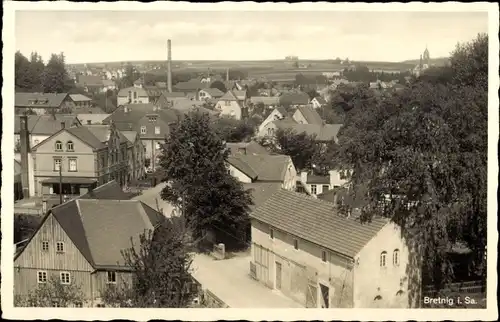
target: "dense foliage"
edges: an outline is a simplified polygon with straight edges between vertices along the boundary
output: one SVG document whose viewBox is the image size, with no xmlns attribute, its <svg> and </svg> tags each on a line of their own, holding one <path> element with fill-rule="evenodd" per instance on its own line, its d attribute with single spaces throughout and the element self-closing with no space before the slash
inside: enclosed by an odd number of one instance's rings
<svg viewBox="0 0 500 322">
<path fill-rule="evenodd" d="M 128 273 L 122 273 L 123 278 L 117 281 L 117 285 L 110 285 L 102 292 L 101 296 L 106 306 L 117 307 L 164 308 L 184 308 L 189 306 L 192 300 L 197 294 L 190 274 L 192 258 L 188 252 L 189 241 L 181 219 L 175 218 L 171 220 L 166 220 L 157 226 L 154 231 L 147 231 L 139 237 L 139 245 L 134 245 L 133 240 L 130 249 L 122 251 L 125 266 L 132 270 Z"/>
<path fill-rule="evenodd" d="M 361 187 L 368 186 L 365 196 L 367 203 L 363 210 L 363 219 L 368 220 L 374 215 L 381 215 L 390 218 L 402 226 L 405 237 L 409 240 L 416 262 L 423 258 L 424 278 L 438 286 L 453 277 L 453 272 L 446 255 L 458 243 L 464 243 L 474 254 L 471 273 L 480 271 L 485 273 L 486 220 L 487 148 L 487 85 L 488 37 L 480 34 L 472 43 L 459 45 L 452 55 L 450 67 L 434 68 L 403 91 L 386 96 L 370 96 L 366 90 L 355 90 L 341 99 L 346 112 L 344 125 L 339 134 L 340 143 L 339 160 L 344 169 L 353 169 L 351 194 L 361 193 Z"/>
<path fill-rule="evenodd" d="M 165 174 L 165 180 L 168 184 L 161 193 L 163 199 L 175 205 L 181 206 L 186 217 L 186 221 L 195 239 L 202 238 L 207 231 L 214 232 L 218 242 L 226 242 L 226 248 L 237 247 L 243 247 L 246 242 L 249 220 L 248 216 L 249 206 L 252 202 L 249 192 L 245 191 L 241 183 L 228 173 L 226 161 L 228 154 L 223 141 L 219 136 L 213 126 L 208 115 L 194 112 L 189 114 L 181 121 L 171 129 L 171 133 L 166 139 L 160 164 Z"/>
<path fill-rule="evenodd" d="M 249 141 L 255 133 L 256 125 L 252 118 L 241 120 L 237 120 L 233 118 L 229 117 L 219 117 L 214 122 L 214 128 L 219 136 L 226 142 L 240 142 Z"/>
</svg>

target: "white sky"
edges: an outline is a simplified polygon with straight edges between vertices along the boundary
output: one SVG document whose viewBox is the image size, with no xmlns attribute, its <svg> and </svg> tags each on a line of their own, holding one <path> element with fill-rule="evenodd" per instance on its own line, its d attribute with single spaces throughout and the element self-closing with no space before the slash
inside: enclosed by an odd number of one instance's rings
<svg viewBox="0 0 500 322">
<path fill-rule="evenodd" d="M 146 60 L 166 60 L 166 39 L 172 39 L 172 60 L 250 60 L 281 59 L 290 54 L 305 59 L 328 59 L 337 57 L 368 61 L 400 61 L 418 58 L 427 45 L 432 57 L 448 56 L 457 43 L 471 40 L 480 32 L 488 32 L 488 17 L 486 12 L 400 12 L 262 11 L 80 11 L 16 11 L 15 30 L 16 48 L 27 56 L 33 51 L 38 51 L 46 61 L 52 53 L 64 52 L 68 63 Z"/>
</svg>

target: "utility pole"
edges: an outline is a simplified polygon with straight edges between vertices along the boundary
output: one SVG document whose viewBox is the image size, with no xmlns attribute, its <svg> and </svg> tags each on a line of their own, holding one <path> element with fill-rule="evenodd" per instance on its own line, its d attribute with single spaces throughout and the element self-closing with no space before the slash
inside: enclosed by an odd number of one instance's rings
<svg viewBox="0 0 500 322">
<path fill-rule="evenodd" d="M 61 158 L 61 162 L 59 166 L 59 194 L 60 204 L 63 204 L 62 186 L 62 160 Z"/>
</svg>

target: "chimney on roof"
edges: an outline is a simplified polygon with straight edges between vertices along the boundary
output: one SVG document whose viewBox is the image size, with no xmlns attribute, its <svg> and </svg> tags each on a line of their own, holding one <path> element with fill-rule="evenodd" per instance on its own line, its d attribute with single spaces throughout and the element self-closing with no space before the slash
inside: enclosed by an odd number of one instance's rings
<svg viewBox="0 0 500 322">
<path fill-rule="evenodd" d="M 308 173 L 306 171 L 302 171 L 301 173 L 300 171 L 300 181 L 305 184 L 307 183 L 307 181 Z"/>
<path fill-rule="evenodd" d="M 65 122 L 63 121 L 61 121 L 61 129 L 65 129 Z"/>
<path fill-rule="evenodd" d="M 172 70 L 171 61 L 172 57 L 171 56 L 171 41 L 172 40 L 168 39 L 167 44 L 168 55 L 167 68 L 167 87 L 169 92 L 171 93 L 172 91 Z"/>
<path fill-rule="evenodd" d="M 91 125 L 92 121 L 91 123 L 91 120 L 87 120 L 87 125 Z"/>
<path fill-rule="evenodd" d="M 124 106 L 124 113 L 128 113 L 129 110 L 127 106 Z"/>
<path fill-rule="evenodd" d="M 29 136 L 30 136 L 28 128 L 28 116 L 23 114 L 20 118 L 20 148 L 21 162 L 22 174 L 21 174 L 23 194 L 23 198 L 27 198 L 30 196 L 29 187 L 29 163 L 30 143 Z"/>
</svg>

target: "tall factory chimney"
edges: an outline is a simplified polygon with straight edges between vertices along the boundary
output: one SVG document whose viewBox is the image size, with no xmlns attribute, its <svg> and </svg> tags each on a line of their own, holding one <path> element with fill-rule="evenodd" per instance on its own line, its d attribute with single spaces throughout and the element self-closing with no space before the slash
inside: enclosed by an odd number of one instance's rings
<svg viewBox="0 0 500 322">
<path fill-rule="evenodd" d="M 227 68 L 226 71 L 226 80 L 228 83 L 229 79 L 229 68 Z"/>
<path fill-rule="evenodd" d="M 22 171 L 21 175 L 23 194 L 23 198 L 27 198 L 30 197 L 29 186 L 29 159 L 30 145 L 28 125 L 28 116 L 23 114 L 20 118 L 20 145 L 21 165 Z"/>
<path fill-rule="evenodd" d="M 172 90 L 172 69 L 171 62 L 172 58 L 171 53 L 171 40 L 169 39 L 167 43 L 168 51 L 167 71 L 167 84 L 168 90 L 171 94 Z"/>
</svg>

